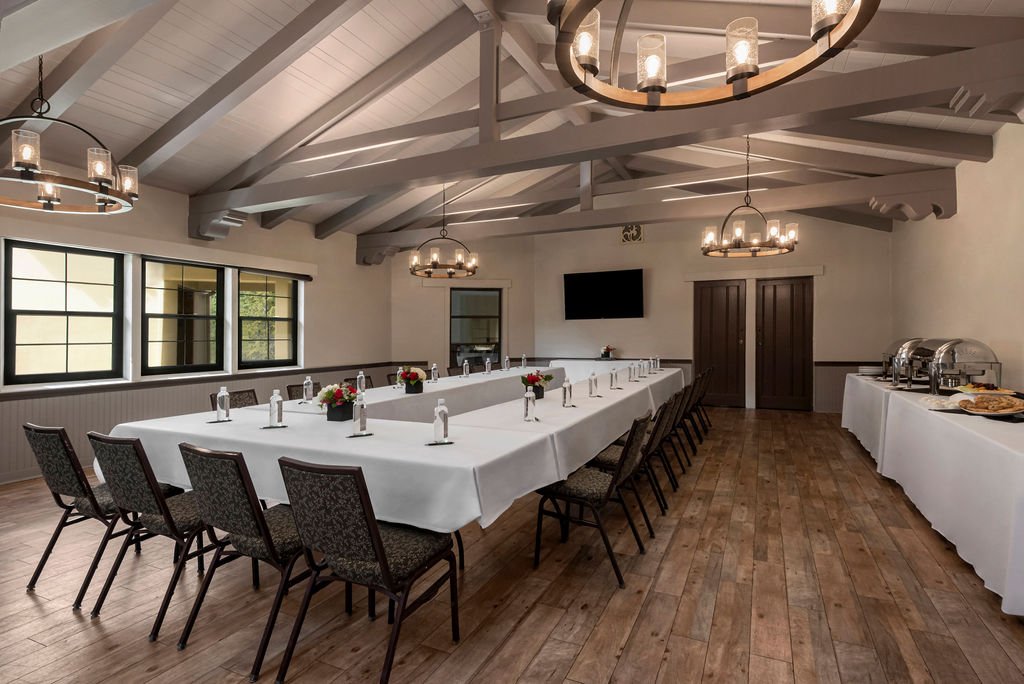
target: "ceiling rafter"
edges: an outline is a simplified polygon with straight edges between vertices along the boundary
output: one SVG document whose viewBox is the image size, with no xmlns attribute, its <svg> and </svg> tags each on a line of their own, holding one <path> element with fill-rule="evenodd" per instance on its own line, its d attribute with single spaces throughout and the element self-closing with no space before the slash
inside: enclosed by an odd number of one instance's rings
<svg viewBox="0 0 1024 684">
<path fill-rule="evenodd" d="M 870 121 L 849 120 L 796 128 L 785 131 L 787 136 L 806 137 L 811 139 L 850 143 L 865 147 L 928 155 L 952 159 L 984 162 L 991 161 L 993 154 L 993 141 L 991 136 L 932 129 L 913 126 L 892 125 Z"/>
<path fill-rule="evenodd" d="M 177 0 L 160 0 L 137 11 L 126 19 L 102 28 L 85 37 L 44 79 L 44 91 L 50 106 L 48 117 L 59 118 L 120 59 L 176 4 Z M 34 88 L 9 115 L 23 114 L 31 111 L 31 105 L 37 94 Z M 50 125 L 45 121 L 25 123 L 25 127 L 41 133 Z"/>
<path fill-rule="evenodd" d="M 152 172 L 201 135 L 224 116 L 265 85 L 368 4 L 368 0 L 315 0 L 292 20 L 137 146 L 125 158 L 125 163 L 138 167 L 140 176 L 144 176 Z"/>
<path fill-rule="evenodd" d="M 395 161 L 368 168 L 211 194 L 194 197 L 190 203 L 193 213 L 231 209 L 254 211 L 305 205 L 364 194 L 369 189 L 395 189 L 492 175 L 724 139 L 741 134 L 771 131 L 927 105 L 950 97 L 966 83 L 979 92 L 990 92 L 992 96 L 1024 91 L 1024 66 L 1018 58 L 1024 48 L 1024 39 L 923 60 L 914 60 L 866 71 L 851 72 L 811 82 L 797 81 L 754 98 L 706 108 L 645 114 L 643 127 L 628 118 L 602 120 L 575 129 L 572 136 L 551 132 Z"/>
</svg>

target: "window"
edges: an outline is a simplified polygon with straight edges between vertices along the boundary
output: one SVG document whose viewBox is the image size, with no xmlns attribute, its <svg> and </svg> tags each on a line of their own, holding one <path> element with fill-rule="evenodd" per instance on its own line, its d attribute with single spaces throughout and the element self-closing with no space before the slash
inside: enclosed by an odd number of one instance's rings
<svg viewBox="0 0 1024 684">
<path fill-rule="evenodd" d="M 501 353 L 501 289 L 475 289 L 453 288 L 450 291 L 450 366 L 460 366 L 467 358 L 472 366 L 483 365 L 485 357 L 490 357 L 496 364 Z"/>
<path fill-rule="evenodd" d="M 239 349 L 239 368 L 258 368 L 297 365 L 297 304 L 298 284 L 296 279 L 251 272 L 240 271 L 238 291 Z"/>
<path fill-rule="evenodd" d="M 142 277 L 144 288 L 142 332 L 142 375 L 219 370 L 223 368 L 223 311 L 221 299 L 225 274 L 222 268 L 144 258 Z"/>
<path fill-rule="evenodd" d="M 5 245 L 5 318 L 4 382 L 8 384 L 114 378 L 122 377 L 123 291 L 123 255 L 6 240 Z"/>
</svg>

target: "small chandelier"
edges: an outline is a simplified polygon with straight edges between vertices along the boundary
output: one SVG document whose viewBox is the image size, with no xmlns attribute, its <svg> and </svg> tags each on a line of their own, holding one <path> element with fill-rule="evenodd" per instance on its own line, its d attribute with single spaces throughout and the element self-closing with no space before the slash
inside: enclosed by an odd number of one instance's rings
<svg viewBox="0 0 1024 684">
<path fill-rule="evenodd" d="M 746 164 L 746 191 L 743 204 L 736 207 L 724 218 L 720 229 L 712 226 L 705 227 L 701 248 L 703 256 L 734 258 L 774 256 L 788 254 L 794 251 L 798 243 L 799 224 L 790 222 L 782 229 L 780 220 L 774 219 L 768 220 L 762 212 L 752 205 L 750 190 L 750 139 L 747 135 Z M 752 233 L 747 236 L 745 220 L 736 220 L 728 233 L 730 219 L 740 210 L 748 210 L 758 215 L 765 225 L 765 233 Z"/>
<path fill-rule="evenodd" d="M 429 239 L 421 244 L 409 254 L 409 270 L 412 275 L 425 278 L 461 278 L 476 275 L 479 263 L 478 254 L 470 252 L 464 243 L 448 236 L 446 224 L 446 186 L 442 184 L 442 223 L 439 237 Z"/>
<path fill-rule="evenodd" d="M 44 170 L 41 158 L 41 137 L 36 131 L 20 128 L 11 132 L 11 167 L 0 169 L 0 181 L 10 183 L 36 185 L 36 200 L 13 197 L 0 193 L 0 206 L 55 213 L 111 215 L 130 212 L 139 196 L 138 172 L 136 168 L 117 164 L 110 151 L 95 135 L 75 124 L 61 119 L 47 116 L 51 106 L 43 92 L 43 57 L 38 57 L 38 84 L 37 95 L 30 104 L 32 114 L 11 116 L 0 120 L 0 124 L 41 121 L 66 126 L 76 130 L 90 138 L 96 144 L 86 150 L 86 180 L 62 175 L 55 171 Z M 68 203 L 69 196 L 83 195 L 79 203 Z"/>
<path fill-rule="evenodd" d="M 619 87 L 619 66 L 622 42 L 632 4 L 630 0 L 621 4 L 614 34 L 610 74 L 606 80 L 601 80 L 599 55 L 601 16 L 597 7 L 602 0 L 547 0 L 547 19 L 557 30 L 555 52 L 558 69 L 567 83 L 577 91 L 597 101 L 620 107 L 649 111 L 698 107 L 745 98 L 786 83 L 834 58 L 862 32 L 878 10 L 881 0 L 811 0 L 810 37 L 813 44 L 807 50 L 762 74 L 758 62 L 759 31 L 757 18 L 749 17 L 736 19 L 725 28 L 725 60 L 726 82 L 722 85 L 672 92 L 668 91 L 666 40 L 664 34 L 652 33 L 640 36 L 636 44 L 637 68 L 635 89 Z"/>
</svg>

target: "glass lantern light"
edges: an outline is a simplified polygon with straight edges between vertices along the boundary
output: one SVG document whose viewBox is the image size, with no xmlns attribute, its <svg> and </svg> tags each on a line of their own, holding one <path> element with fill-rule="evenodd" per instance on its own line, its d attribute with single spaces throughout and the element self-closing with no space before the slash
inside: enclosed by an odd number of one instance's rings
<svg viewBox="0 0 1024 684">
<path fill-rule="evenodd" d="M 666 59 L 666 40 L 663 34 L 654 33 L 641 36 L 637 41 L 637 91 L 642 92 L 656 92 L 663 93 L 667 91 Z"/>
<path fill-rule="evenodd" d="M 733 240 L 738 243 L 742 241 L 744 236 L 745 228 L 745 221 L 739 220 L 741 221 L 735 221 L 733 225 Z"/>
<path fill-rule="evenodd" d="M 812 0 L 812 16 L 811 39 L 816 42 L 827 34 L 838 25 L 850 10 L 852 5 L 852 0 Z"/>
<path fill-rule="evenodd" d="M 465 265 L 466 261 L 465 254 L 465 250 L 461 248 L 456 248 L 454 254 L 454 259 L 457 266 L 461 267 Z"/>
<path fill-rule="evenodd" d="M 441 252 L 440 247 L 432 246 L 429 251 L 429 262 L 435 269 L 441 262 Z"/>
<path fill-rule="evenodd" d="M 716 226 L 707 226 L 704 230 L 702 244 L 706 247 L 712 245 L 716 242 L 718 235 L 718 231 Z"/>
<path fill-rule="evenodd" d="M 38 171 L 40 167 L 40 135 L 33 131 L 22 129 L 12 130 L 12 168 L 21 171 Z"/>
<path fill-rule="evenodd" d="M 798 243 L 798 236 L 799 224 L 794 222 L 795 223 L 786 223 L 786 234 L 787 240 L 794 244 Z"/>
<path fill-rule="evenodd" d="M 87 159 L 88 177 L 91 182 L 109 186 L 113 184 L 113 179 L 111 155 L 110 151 L 104 148 L 98 147 L 94 147 L 87 150 Z"/>
<path fill-rule="evenodd" d="M 44 205 L 44 208 L 60 203 L 60 187 L 50 180 L 41 180 L 37 185 L 37 200 Z M 58 172 L 45 170 L 40 173 L 45 176 L 56 176 Z"/>
<path fill-rule="evenodd" d="M 732 83 L 737 80 L 755 76 L 759 73 L 758 58 L 758 20 L 750 16 L 734 20 L 726 27 L 726 83 Z"/>
<path fill-rule="evenodd" d="M 414 270 L 421 265 L 421 254 L 419 250 L 412 250 L 409 255 L 409 266 L 410 270 Z"/>
<path fill-rule="evenodd" d="M 581 67 L 590 74 L 596 76 L 599 71 L 600 21 L 600 12 L 595 9 L 589 12 L 577 32 L 573 42 L 573 53 Z"/>
<path fill-rule="evenodd" d="M 768 238 L 771 241 L 777 241 L 780 235 L 780 228 L 781 222 L 776 219 L 768 220 L 767 226 Z"/>
<path fill-rule="evenodd" d="M 470 252 L 469 256 L 469 260 L 467 264 L 467 269 L 474 273 L 475 273 L 479 266 L 479 254 Z"/>
<path fill-rule="evenodd" d="M 138 199 L 139 195 L 138 172 L 137 168 L 132 166 L 121 165 L 117 167 L 120 179 L 120 190 L 134 199 Z"/>
</svg>

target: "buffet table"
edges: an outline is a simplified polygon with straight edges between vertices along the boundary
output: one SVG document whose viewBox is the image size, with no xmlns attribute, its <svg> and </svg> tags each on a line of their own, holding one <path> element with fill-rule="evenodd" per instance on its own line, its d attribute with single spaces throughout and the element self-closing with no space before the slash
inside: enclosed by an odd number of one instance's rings
<svg viewBox="0 0 1024 684">
<path fill-rule="evenodd" d="M 369 415 L 375 419 L 421 422 L 432 422 L 434 409 L 439 398 L 444 398 L 452 416 L 522 397 L 525 390 L 520 378 L 533 367 L 522 368 L 514 367 L 507 371 L 499 369 L 493 370 L 491 374 L 475 373 L 465 378 L 458 376 L 440 378 L 437 382 L 425 382 L 422 394 L 407 394 L 403 389 L 393 385 L 367 389 L 365 393 Z M 286 400 L 284 404 L 284 412 L 292 413 L 322 414 L 323 410 L 316 401 L 308 403 L 297 400 Z M 567 372 L 561 367 L 547 369 L 554 377 L 549 386 L 553 388 L 562 386 Z M 250 411 L 257 410 L 268 411 L 268 405 L 263 405 L 238 410 Z"/>
<path fill-rule="evenodd" d="M 886 413 L 890 396 L 894 391 L 887 382 L 878 382 L 872 377 L 865 377 L 850 373 L 846 377 L 844 393 L 841 425 L 857 437 L 861 444 L 876 461 L 878 471 L 881 472 L 883 467 L 884 441 L 886 426 Z"/>
<path fill-rule="evenodd" d="M 988 588 L 1001 596 L 1003 612 L 1024 616 L 1024 424 L 963 414 L 930 411 L 920 403 L 921 395 L 894 393 L 889 397 L 884 435 L 882 474 L 900 483 L 909 497 L 934 528 L 955 545 L 959 556 L 970 563 Z"/>
</svg>

